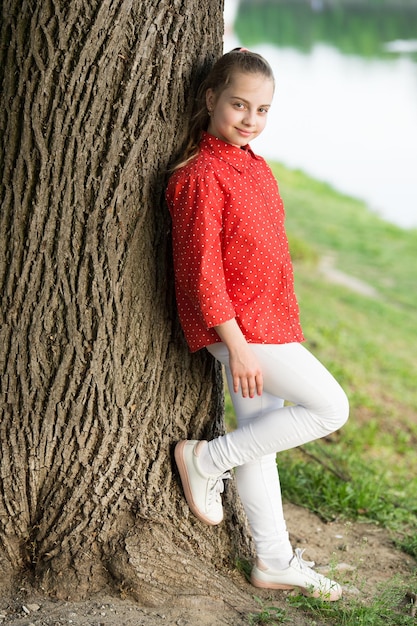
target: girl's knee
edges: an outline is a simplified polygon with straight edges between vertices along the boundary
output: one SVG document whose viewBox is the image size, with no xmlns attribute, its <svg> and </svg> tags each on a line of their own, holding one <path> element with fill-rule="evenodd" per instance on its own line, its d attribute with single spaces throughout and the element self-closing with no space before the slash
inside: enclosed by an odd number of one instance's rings
<svg viewBox="0 0 417 626">
<path fill-rule="evenodd" d="M 349 415 L 349 402 L 347 397 L 344 391 L 340 388 L 337 398 L 333 401 L 332 417 L 329 421 L 329 426 L 331 426 L 331 433 L 343 427 L 346 423 L 348 419 Z"/>
</svg>

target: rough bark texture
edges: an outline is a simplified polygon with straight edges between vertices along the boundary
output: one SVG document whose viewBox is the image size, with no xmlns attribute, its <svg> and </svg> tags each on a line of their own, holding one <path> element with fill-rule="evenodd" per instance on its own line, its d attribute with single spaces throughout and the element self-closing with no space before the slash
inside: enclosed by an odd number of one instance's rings
<svg viewBox="0 0 417 626">
<path fill-rule="evenodd" d="M 38 0 L 4 0 L 0 58 L 2 95 L 0 111 L 1 160 L 0 273 L 1 302 L 0 545 L 0 588 L 12 587 L 14 579 L 29 574 L 48 593 L 78 597 L 115 584 L 145 604 L 193 602 L 196 596 L 216 602 L 228 592 L 221 573 L 237 554 L 248 554 L 250 546 L 232 485 L 226 494 L 228 518 L 220 528 L 205 527 L 189 514 L 172 465 L 173 442 L 184 437 L 199 438 L 223 431 L 221 374 L 207 354 L 189 355 L 177 322 L 173 291 L 168 214 L 163 202 L 166 163 L 184 138 L 195 86 L 208 63 L 222 52 L 222 4 L 208 0 L 161 0 L 153 3 L 128 0 Z"/>
</svg>

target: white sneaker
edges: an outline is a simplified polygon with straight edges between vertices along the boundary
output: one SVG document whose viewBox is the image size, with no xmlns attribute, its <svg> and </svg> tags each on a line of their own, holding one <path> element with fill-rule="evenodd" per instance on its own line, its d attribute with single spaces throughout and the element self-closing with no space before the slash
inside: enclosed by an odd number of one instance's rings
<svg viewBox="0 0 417 626">
<path fill-rule="evenodd" d="M 223 508 L 221 498 L 221 494 L 224 490 L 223 479 L 230 478 L 230 473 L 217 475 L 207 474 L 200 469 L 198 465 L 198 458 L 201 446 L 208 442 L 202 441 L 184 440 L 176 444 L 174 455 L 179 472 L 186 500 L 191 510 L 197 518 L 210 525 L 218 525 L 223 519 Z"/>
<path fill-rule="evenodd" d="M 302 558 L 303 550 L 297 548 L 288 568 L 281 570 L 273 570 L 268 568 L 258 560 L 251 573 L 251 581 L 254 586 L 263 588 L 274 589 L 290 589 L 299 588 L 304 595 L 328 601 L 334 601 L 339 600 L 342 594 L 342 588 L 338 583 L 327 578 L 311 569 L 314 565 L 314 562 L 307 562 Z"/>
</svg>

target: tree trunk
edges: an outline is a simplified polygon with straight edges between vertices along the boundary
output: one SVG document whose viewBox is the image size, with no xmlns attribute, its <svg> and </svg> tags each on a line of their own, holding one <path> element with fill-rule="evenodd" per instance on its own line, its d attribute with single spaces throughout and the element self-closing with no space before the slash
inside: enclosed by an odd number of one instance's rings
<svg viewBox="0 0 417 626">
<path fill-rule="evenodd" d="M 207 353 L 189 354 L 176 318 L 170 250 L 169 219 L 163 200 L 167 162 L 185 138 L 194 89 L 208 62 L 222 53 L 222 4 L 207 0 L 163 0 L 153 3 L 128 0 L 74 0 L 4 0 L 0 58 L 2 90 L 0 114 L 1 152 L 0 281 L 1 286 L 0 571 L 4 591 L 24 574 L 52 595 L 80 598 L 91 592 L 118 587 L 147 605 L 192 602 L 197 595 L 211 603 L 233 591 L 221 577 L 236 555 L 248 556 L 251 547 L 233 485 L 226 492 L 226 523 L 214 528 L 202 525 L 189 512 L 172 465 L 172 448 L 177 439 L 210 437 L 224 430 L 221 373 Z"/>
</svg>

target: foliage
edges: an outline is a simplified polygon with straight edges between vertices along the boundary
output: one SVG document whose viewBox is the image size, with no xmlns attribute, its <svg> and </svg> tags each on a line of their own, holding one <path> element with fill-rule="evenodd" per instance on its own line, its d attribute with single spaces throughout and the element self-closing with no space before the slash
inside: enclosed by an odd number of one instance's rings
<svg viewBox="0 0 417 626">
<path fill-rule="evenodd" d="M 290 47 L 309 51 L 317 41 L 331 45 L 345 53 L 373 57 L 389 56 L 383 45 L 387 42 L 400 39 L 415 39 L 415 30 L 414 26 L 417 7 L 410 3 L 409 7 L 383 7 L 381 2 L 366 5 L 352 4 L 344 7 L 336 3 L 320 11 L 313 11 L 309 3 L 292 2 L 274 2 L 262 0 L 255 3 L 244 3 L 238 13 L 235 28 L 238 38 L 249 46 L 267 42 L 284 47 Z"/>
<path fill-rule="evenodd" d="M 396 545 L 404 552 L 417 559 L 417 535 L 415 529 L 408 530 L 408 528 L 402 537 L 396 540 Z"/>
</svg>

